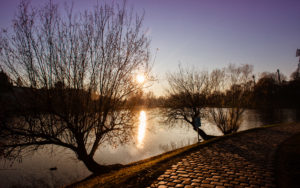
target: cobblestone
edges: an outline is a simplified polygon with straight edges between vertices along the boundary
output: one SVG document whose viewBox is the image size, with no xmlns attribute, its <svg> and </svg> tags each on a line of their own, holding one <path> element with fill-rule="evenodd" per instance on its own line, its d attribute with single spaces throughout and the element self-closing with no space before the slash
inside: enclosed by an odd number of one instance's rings
<svg viewBox="0 0 300 188">
<path fill-rule="evenodd" d="M 300 132 L 300 124 L 291 124 L 287 125 L 258 130 L 229 137 L 218 141 L 205 147 L 203 147 L 192 153 L 188 154 L 179 162 L 173 165 L 155 180 L 149 187 L 210 187 L 214 188 L 229 187 L 276 187 L 276 183 L 274 171 L 274 155 L 278 145 L 293 134 Z"/>
</svg>

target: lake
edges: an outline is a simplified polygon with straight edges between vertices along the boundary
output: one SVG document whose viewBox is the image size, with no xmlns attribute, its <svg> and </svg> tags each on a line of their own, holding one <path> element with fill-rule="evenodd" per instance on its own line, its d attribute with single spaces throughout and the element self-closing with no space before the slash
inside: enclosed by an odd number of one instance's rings
<svg viewBox="0 0 300 188">
<path fill-rule="evenodd" d="M 149 110 L 142 110 L 138 112 L 139 118 L 136 131 L 131 142 L 117 147 L 106 145 L 102 147 L 95 153 L 95 160 L 102 164 L 112 164 L 117 163 L 126 164 L 147 158 L 153 156 L 178 148 L 198 142 L 197 141 L 197 135 L 190 125 L 179 122 L 172 126 L 162 122 L 161 114 L 158 109 L 153 109 Z M 75 154 L 62 148 L 54 147 L 46 147 L 34 154 L 23 158 L 24 160 L 12 163 L 7 161 L 0 161 L 0 187 L 20 187 L 24 186 L 35 187 L 56 187 L 69 184 L 87 177 L 91 174 L 81 162 L 77 160 Z M 272 109 L 270 110 L 248 110 L 244 113 L 243 122 L 239 130 L 240 131 L 262 126 L 263 125 L 286 122 L 300 121 L 300 112 L 292 109 Z M 216 126 L 206 120 L 202 120 L 202 128 L 207 134 L 216 135 L 223 135 Z M 57 167 L 57 170 L 52 171 L 48 169 Z"/>
</svg>

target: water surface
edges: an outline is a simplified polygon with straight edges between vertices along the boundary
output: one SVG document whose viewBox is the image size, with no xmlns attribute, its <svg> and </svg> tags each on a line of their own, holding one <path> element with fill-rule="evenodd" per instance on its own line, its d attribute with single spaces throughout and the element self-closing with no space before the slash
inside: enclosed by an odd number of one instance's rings
<svg viewBox="0 0 300 188">
<path fill-rule="evenodd" d="M 160 154 L 164 152 L 195 143 L 197 142 L 197 135 L 190 125 L 179 122 L 172 126 L 162 122 L 161 114 L 158 109 L 150 110 L 142 110 L 139 112 L 139 119 L 137 123 L 136 131 L 131 142 L 117 147 L 113 147 L 109 145 L 105 145 L 98 150 L 95 155 L 95 159 L 102 164 L 112 164 L 117 163 L 126 164 Z M 26 157 L 21 161 L 12 164 L 6 161 L 0 161 L 0 177 L 1 187 L 9 187 L 14 185 L 18 187 L 22 186 L 43 187 L 56 187 L 74 182 L 84 178 L 91 174 L 81 162 L 77 160 L 75 154 L 71 151 L 56 147 L 46 147 L 34 154 Z M 263 125 L 284 122 L 299 121 L 299 111 L 288 109 L 279 110 L 274 109 L 267 111 L 247 110 L 244 116 L 244 120 L 239 131 L 258 127 Z M 202 127 L 207 134 L 216 135 L 223 135 L 211 122 L 203 120 Z M 48 170 L 53 167 L 57 167 L 57 170 L 53 171 Z"/>
</svg>

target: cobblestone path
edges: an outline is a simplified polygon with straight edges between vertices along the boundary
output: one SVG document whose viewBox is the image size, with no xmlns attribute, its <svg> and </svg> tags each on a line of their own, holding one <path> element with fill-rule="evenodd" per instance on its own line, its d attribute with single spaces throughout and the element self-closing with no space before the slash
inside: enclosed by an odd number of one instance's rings
<svg viewBox="0 0 300 188">
<path fill-rule="evenodd" d="M 295 124 L 292 124 L 264 129 L 254 131 L 222 139 L 185 156 L 182 160 L 168 169 L 153 182 L 150 187 L 157 187 L 161 188 L 166 187 L 183 187 L 187 188 L 192 187 L 214 187 L 218 188 L 225 187 L 276 187 L 274 172 L 274 164 L 275 152 L 278 145 L 293 134 L 300 132 L 300 123 Z"/>
</svg>

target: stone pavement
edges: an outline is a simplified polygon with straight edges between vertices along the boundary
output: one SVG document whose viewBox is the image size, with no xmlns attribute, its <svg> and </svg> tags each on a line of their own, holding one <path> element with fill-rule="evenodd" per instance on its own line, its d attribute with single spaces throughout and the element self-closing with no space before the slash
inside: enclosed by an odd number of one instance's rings
<svg viewBox="0 0 300 188">
<path fill-rule="evenodd" d="M 279 144 L 289 137 L 296 133 L 300 132 L 300 123 L 291 124 L 252 131 L 245 133 L 222 139 L 185 156 L 181 161 L 173 165 L 155 180 L 150 186 L 162 188 L 167 187 L 183 187 L 187 188 L 192 187 L 214 187 L 218 188 L 225 187 L 276 187 L 274 167 L 275 152 Z"/>
</svg>

